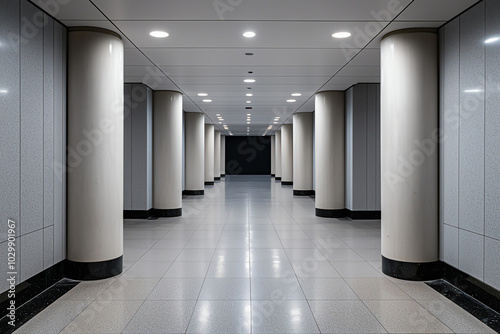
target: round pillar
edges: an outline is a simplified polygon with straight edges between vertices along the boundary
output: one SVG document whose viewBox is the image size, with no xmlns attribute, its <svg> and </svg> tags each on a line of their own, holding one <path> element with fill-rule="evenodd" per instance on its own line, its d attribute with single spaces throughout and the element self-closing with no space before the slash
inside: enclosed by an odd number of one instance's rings
<svg viewBox="0 0 500 334">
<path fill-rule="evenodd" d="M 204 133 L 205 129 L 203 113 L 185 113 L 185 138 L 186 160 L 185 166 L 186 184 L 184 194 L 187 195 L 204 195 Z"/>
<path fill-rule="evenodd" d="M 297 196 L 309 196 L 314 194 L 313 185 L 313 113 L 297 113 L 293 115 L 293 194 Z"/>
<path fill-rule="evenodd" d="M 220 165 L 221 153 L 221 131 L 217 130 L 215 131 L 214 132 L 214 180 L 220 180 L 221 176 L 221 169 Z"/>
<path fill-rule="evenodd" d="M 281 158 L 282 185 L 293 185 L 293 124 L 285 124 L 281 126 L 281 152 L 282 160 Z"/>
<path fill-rule="evenodd" d="M 272 135 L 271 138 L 271 177 L 275 177 L 275 135 Z"/>
<path fill-rule="evenodd" d="M 68 29 L 68 87 L 67 142 L 68 152 L 77 152 L 72 156 L 79 156 L 78 162 L 67 171 L 67 254 L 66 273 L 67 277 L 80 280 L 104 279 L 122 273 L 123 243 L 123 196 L 124 144 L 123 47 L 121 37 L 115 33 L 104 29 L 88 27 L 73 27 Z"/>
<path fill-rule="evenodd" d="M 226 136 L 222 135 L 221 136 L 221 161 L 220 163 L 221 177 L 225 177 L 225 148 Z"/>
<path fill-rule="evenodd" d="M 385 36 L 381 43 L 381 163 L 382 269 L 386 275 L 409 280 L 425 280 L 439 277 L 438 200 L 438 37 L 436 29 L 408 29 L 393 32 Z"/>
<path fill-rule="evenodd" d="M 215 133 L 213 124 L 205 124 L 205 167 L 204 169 L 205 173 L 204 180 L 205 185 L 214 185 L 214 147 Z"/>
<path fill-rule="evenodd" d="M 281 161 L 282 157 L 281 146 L 281 130 L 276 130 L 275 133 L 275 180 L 277 181 L 281 181 L 282 175 L 282 166 Z"/>
<path fill-rule="evenodd" d="M 316 158 L 315 167 L 316 186 L 315 197 L 316 215 L 322 217 L 328 217 L 332 218 L 345 217 L 345 149 L 344 145 L 345 141 L 344 134 L 344 92 L 340 91 L 326 91 L 315 94 L 315 143 L 316 147 L 315 158 Z"/>
<path fill-rule="evenodd" d="M 173 217 L 182 215 L 182 119 L 183 115 L 182 106 L 182 94 L 174 91 L 154 91 L 153 106 L 153 211 L 153 215 L 159 217 Z"/>
</svg>

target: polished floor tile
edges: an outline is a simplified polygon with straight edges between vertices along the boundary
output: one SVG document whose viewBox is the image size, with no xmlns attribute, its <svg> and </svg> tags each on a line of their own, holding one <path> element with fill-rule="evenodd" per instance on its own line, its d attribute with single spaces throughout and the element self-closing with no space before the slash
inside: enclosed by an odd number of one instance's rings
<svg viewBox="0 0 500 334">
<path fill-rule="evenodd" d="M 367 333 L 492 333 L 490 328 L 422 282 L 409 282 L 387 277 L 381 273 L 380 240 L 380 221 L 356 221 L 315 217 L 314 198 L 293 196 L 291 187 L 285 187 L 268 176 L 229 176 L 212 186 L 206 187 L 204 196 L 183 196 L 183 216 L 153 220 L 124 220 L 124 272 L 117 277 L 100 281 L 82 282 L 24 325 L 17 329 L 16 333 L 114 333 Z"/>
</svg>

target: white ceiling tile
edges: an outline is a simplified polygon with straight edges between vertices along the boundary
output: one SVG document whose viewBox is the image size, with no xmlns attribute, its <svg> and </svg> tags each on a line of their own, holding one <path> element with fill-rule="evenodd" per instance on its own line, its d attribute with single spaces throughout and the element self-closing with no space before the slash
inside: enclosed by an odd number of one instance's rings
<svg viewBox="0 0 500 334">
<path fill-rule="evenodd" d="M 469 7 L 480 1 L 476 0 L 419 0 L 417 1 L 413 1 L 409 7 L 397 17 L 396 21 L 448 21 Z"/>
</svg>

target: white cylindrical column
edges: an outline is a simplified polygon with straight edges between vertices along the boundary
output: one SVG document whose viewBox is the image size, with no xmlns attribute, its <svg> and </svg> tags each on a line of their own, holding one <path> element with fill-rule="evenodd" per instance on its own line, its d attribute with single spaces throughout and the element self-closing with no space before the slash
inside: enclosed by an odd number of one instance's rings
<svg viewBox="0 0 500 334">
<path fill-rule="evenodd" d="M 293 185 L 293 124 L 285 124 L 281 126 L 281 154 L 282 158 L 281 160 L 282 182 L 281 180 L 282 185 Z"/>
<path fill-rule="evenodd" d="M 282 157 L 281 146 L 281 130 L 276 130 L 275 133 L 275 180 L 277 181 L 281 181 L 282 173 L 282 166 L 281 161 Z"/>
<path fill-rule="evenodd" d="M 68 164 L 67 183 L 67 255 L 66 276 L 79 280 L 100 279 L 114 276 L 122 273 L 123 244 L 123 219 L 124 117 L 123 44 L 120 36 L 113 32 L 99 28 L 85 27 L 68 28 L 68 95 L 67 134 Z"/>
<path fill-rule="evenodd" d="M 182 215 L 182 119 L 183 115 L 182 106 L 182 94 L 174 91 L 155 91 L 153 101 L 153 199 L 153 214 L 158 217 L 173 217 Z"/>
<path fill-rule="evenodd" d="M 271 173 L 271 177 L 275 177 L 275 140 L 275 135 L 272 135 L 271 138 Z"/>
<path fill-rule="evenodd" d="M 438 141 L 438 35 L 436 29 L 408 29 L 393 32 L 383 37 L 381 44 L 381 165 L 382 269 L 385 274 L 395 277 L 412 280 L 424 280 L 440 277 L 438 270 L 439 251 L 438 230 Z"/>
<path fill-rule="evenodd" d="M 214 180 L 220 180 L 221 174 L 220 162 L 221 156 L 221 131 L 217 130 L 215 131 L 214 132 Z"/>
<path fill-rule="evenodd" d="M 204 195 L 204 143 L 205 139 L 204 135 L 205 129 L 204 119 L 205 117 L 203 113 L 185 113 L 185 157 L 186 155 L 185 170 L 186 184 L 184 194 L 187 195 Z"/>
<path fill-rule="evenodd" d="M 221 177 L 225 177 L 225 148 L 226 136 L 223 136 L 222 134 L 221 139 L 221 161 L 220 163 Z"/>
<path fill-rule="evenodd" d="M 346 213 L 345 208 L 345 163 L 344 112 L 344 92 L 340 91 L 324 91 L 316 94 L 315 99 L 315 154 L 316 160 L 315 164 L 316 186 L 315 195 L 316 215 L 322 217 L 345 217 Z"/>
<path fill-rule="evenodd" d="M 310 113 L 297 113 L 293 115 L 293 194 L 299 196 L 308 196 L 314 194 L 313 185 L 313 113 L 309 112 Z"/>
<path fill-rule="evenodd" d="M 205 124 L 205 167 L 204 172 L 205 170 L 204 180 L 205 185 L 214 185 L 214 145 L 215 133 L 213 124 Z"/>
</svg>

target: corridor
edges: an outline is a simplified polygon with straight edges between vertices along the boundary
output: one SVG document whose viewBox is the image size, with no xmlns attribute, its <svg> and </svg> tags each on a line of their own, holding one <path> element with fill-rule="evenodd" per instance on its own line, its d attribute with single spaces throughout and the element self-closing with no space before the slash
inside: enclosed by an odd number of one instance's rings
<svg viewBox="0 0 500 334">
<path fill-rule="evenodd" d="M 124 220 L 124 272 L 120 276 L 100 281 L 82 282 L 16 331 L 18 333 L 300 333 L 494 333 L 491 329 L 422 282 L 409 282 L 386 277 L 380 269 L 380 222 L 319 218 L 314 216 L 314 198 L 292 196 L 292 187 L 282 185 L 268 176 L 227 176 L 206 189 L 204 196 L 183 197 L 183 216 L 178 218 L 162 218 L 155 220 Z"/>
</svg>

